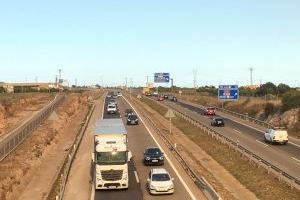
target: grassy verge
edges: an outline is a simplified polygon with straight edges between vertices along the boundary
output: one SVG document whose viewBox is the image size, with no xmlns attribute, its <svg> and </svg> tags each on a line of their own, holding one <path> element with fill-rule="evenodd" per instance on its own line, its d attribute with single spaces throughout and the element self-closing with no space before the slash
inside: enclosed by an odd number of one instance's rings
<svg viewBox="0 0 300 200">
<path fill-rule="evenodd" d="M 242 158 L 241 154 L 230 149 L 225 145 L 213 139 L 209 136 L 194 126 L 184 120 L 177 117 L 172 120 L 173 125 L 180 129 L 183 133 L 187 136 L 205 151 L 214 159 L 218 162 L 234 176 L 238 180 L 247 188 L 251 191 L 260 199 L 272 200 L 275 199 L 292 199 L 298 200 L 300 196 L 300 191 L 295 189 L 291 189 L 287 184 L 283 182 L 279 182 L 275 176 L 267 174 L 267 171 L 260 167 L 255 164 L 250 164 L 248 160 Z M 164 115 L 167 109 L 148 99 L 141 100 L 154 110 Z"/>
</svg>

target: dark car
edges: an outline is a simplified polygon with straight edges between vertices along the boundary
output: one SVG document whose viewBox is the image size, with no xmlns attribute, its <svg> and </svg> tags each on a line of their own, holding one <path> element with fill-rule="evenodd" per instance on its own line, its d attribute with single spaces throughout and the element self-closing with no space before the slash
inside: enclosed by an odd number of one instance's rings
<svg viewBox="0 0 300 200">
<path fill-rule="evenodd" d="M 128 116 L 127 121 L 127 125 L 138 125 L 139 121 L 137 115 L 132 114 Z"/>
<path fill-rule="evenodd" d="M 157 101 L 164 101 L 164 97 L 162 96 L 158 96 L 157 99 Z"/>
<path fill-rule="evenodd" d="M 177 97 L 173 96 L 171 99 L 171 101 L 176 102 L 177 102 Z"/>
<path fill-rule="evenodd" d="M 135 112 L 131 109 L 126 109 L 125 112 L 125 117 L 127 117 Z"/>
<path fill-rule="evenodd" d="M 211 126 L 225 126 L 224 119 L 220 117 L 214 117 L 211 122 Z"/>
<path fill-rule="evenodd" d="M 163 95 L 164 99 L 168 99 L 168 95 L 164 94 L 166 95 Z"/>
<path fill-rule="evenodd" d="M 163 165 L 164 163 L 164 153 L 157 147 L 147 147 L 149 148 L 145 149 L 144 154 L 144 161 L 145 165 Z"/>
</svg>

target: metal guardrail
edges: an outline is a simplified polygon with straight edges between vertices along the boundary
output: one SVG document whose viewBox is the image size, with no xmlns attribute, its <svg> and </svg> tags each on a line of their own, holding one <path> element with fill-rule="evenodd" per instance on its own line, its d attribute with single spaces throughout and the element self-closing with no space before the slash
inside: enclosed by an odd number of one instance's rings
<svg viewBox="0 0 300 200">
<path fill-rule="evenodd" d="M 175 157 L 179 162 L 182 166 L 183 168 L 192 179 L 198 188 L 202 189 L 204 191 L 207 198 L 215 200 L 221 200 L 221 198 L 211 185 L 202 177 L 200 177 L 192 170 L 188 164 L 181 155 L 179 151 L 176 148 L 165 135 L 158 127 L 152 119 L 148 117 L 148 116 L 144 111 L 140 110 L 140 112 L 147 121 L 155 131 L 163 140 L 169 149 L 174 153 Z M 168 107 L 162 104 L 163 106 L 167 108 Z"/>
<path fill-rule="evenodd" d="M 259 125 L 263 126 L 267 128 L 273 127 L 273 125 L 265 121 L 257 119 L 258 118 L 251 117 L 247 114 L 243 114 L 230 110 L 214 105 L 213 105 L 218 111 L 229 114 L 233 116 L 237 117 L 246 121 L 252 122 Z M 185 103 L 193 104 L 193 105 L 198 107 L 202 109 L 205 109 L 205 106 L 188 101 L 182 99 L 178 100 Z"/>
<path fill-rule="evenodd" d="M 94 111 L 95 107 L 93 104 L 92 107 L 90 109 L 88 114 L 87 114 L 85 122 L 82 125 L 78 135 L 75 140 L 70 149 L 69 150 L 68 155 L 65 161 L 65 163 L 62 167 L 62 168 L 57 174 L 53 180 L 54 180 L 52 184 L 52 189 L 50 190 L 54 189 L 55 185 L 55 182 L 60 179 L 58 189 L 59 187 L 58 193 L 55 198 L 57 199 L 55 200 L 62 200 L 64 196 L 65 189 L 67 182 L 70 170 L 79 146 L 82 140 L 84 134 L 87 128 L 89 122 Z M 48 196 L 51 194 L 47 194 L 45 199 L 48 199 Z"/>
<path fill-rule="evenodd" d="M 41 110 L 33 117 L 25 123 L 10 132 L 2 138 L 0 140 L 0 161 L 1 161 L 6 157 L 19 145 L 24 141 L 26 137 L 46 119 L 52 112 L 60 102 L 64 99 L 64 95 L 57 95 L 52 102 L 51 102 L 45 107 Z"/>
<path fill-rule="evenodd" d="M 198 120 L 193 119 L 188 115 L 177 110 L 173 108 L 175 115 L 176 115 L 182 118 L 192 124 L 198 128 L 199 128 L 212 137 L 218 140 L 239 152 L 243 155 L 248 157 L 250 159 L 249 160 L 253 161 L 260 166 L 264 167 L 268 172 L 268 173 L 273 172 L 274 175 L 278 177 L 278 180 L 283 180 L 292 187 L 294 187 L 298 189 L 300 189 L 300 180 L 293 176 L 276 166 L 259 156 L 254 153 L 245 147 L 241 146 L 238 142 L 234 141 L 218 132 L 209 127 L 208 127 Z M 147 98 L 167 108 L 169 108 L 169 107 L 165 105 L 150 98 Z"/>
</svg>

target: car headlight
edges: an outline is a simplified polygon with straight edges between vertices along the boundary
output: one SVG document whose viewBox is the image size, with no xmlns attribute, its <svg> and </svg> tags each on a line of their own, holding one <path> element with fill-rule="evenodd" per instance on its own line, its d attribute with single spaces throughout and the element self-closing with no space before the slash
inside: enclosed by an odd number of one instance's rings
<svg viewBox="0 0 300 200">
<path fill-rule="evenodd" d="M 137 121 L 138 121 L 138 119 L 134 120 Z"/>
<path fill-rule="evenodd" d="M 128 174 L 126 173 L 123 174 L 123 179 L 128 180 Z"/>
<path fill-rule="evenodd" d="M 97 181 L 101 181 L 102 179 L 101 174 L 96 174 L 96 177 Z"/>
<path fill-rule="evenodd" d="M 172 183 L 171 185 L 170 183 L 169 190 L 174 189 L 174 184 Z"/>
<path fill-rule="evenodd" d="M 162 156 L 158 158 L 161 160 L 163 160 L 165 158 Z"/>
<path fill-rule="evenodd" d="M 151 184 L 150 185 L 150 189 L 155 189 L 155 186 Z"/>
<path fill-rule="evenodd" d="M 150 160 L 150 157 L 146 157 L 146 160 Z"/>
</svg>

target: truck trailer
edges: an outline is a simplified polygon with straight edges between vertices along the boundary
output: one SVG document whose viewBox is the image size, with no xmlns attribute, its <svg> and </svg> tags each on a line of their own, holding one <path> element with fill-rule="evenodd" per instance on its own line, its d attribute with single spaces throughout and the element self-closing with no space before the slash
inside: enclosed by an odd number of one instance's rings
<svg viewBox="0 0 300 200">
<path fill-rule="evenodd" d="M 125 189 L 129 187 L 129 178 L 128 163 L 133 155 L 129 152 L 127 147 L 127 132 L 123 123 L 121 119 L 102 119 L 96 121 L 96 127 L 94 133 L 94 152 L 92 153 L 92 157 L 94 168 L 94 179 L 95 189 Z"/>
</svg>

